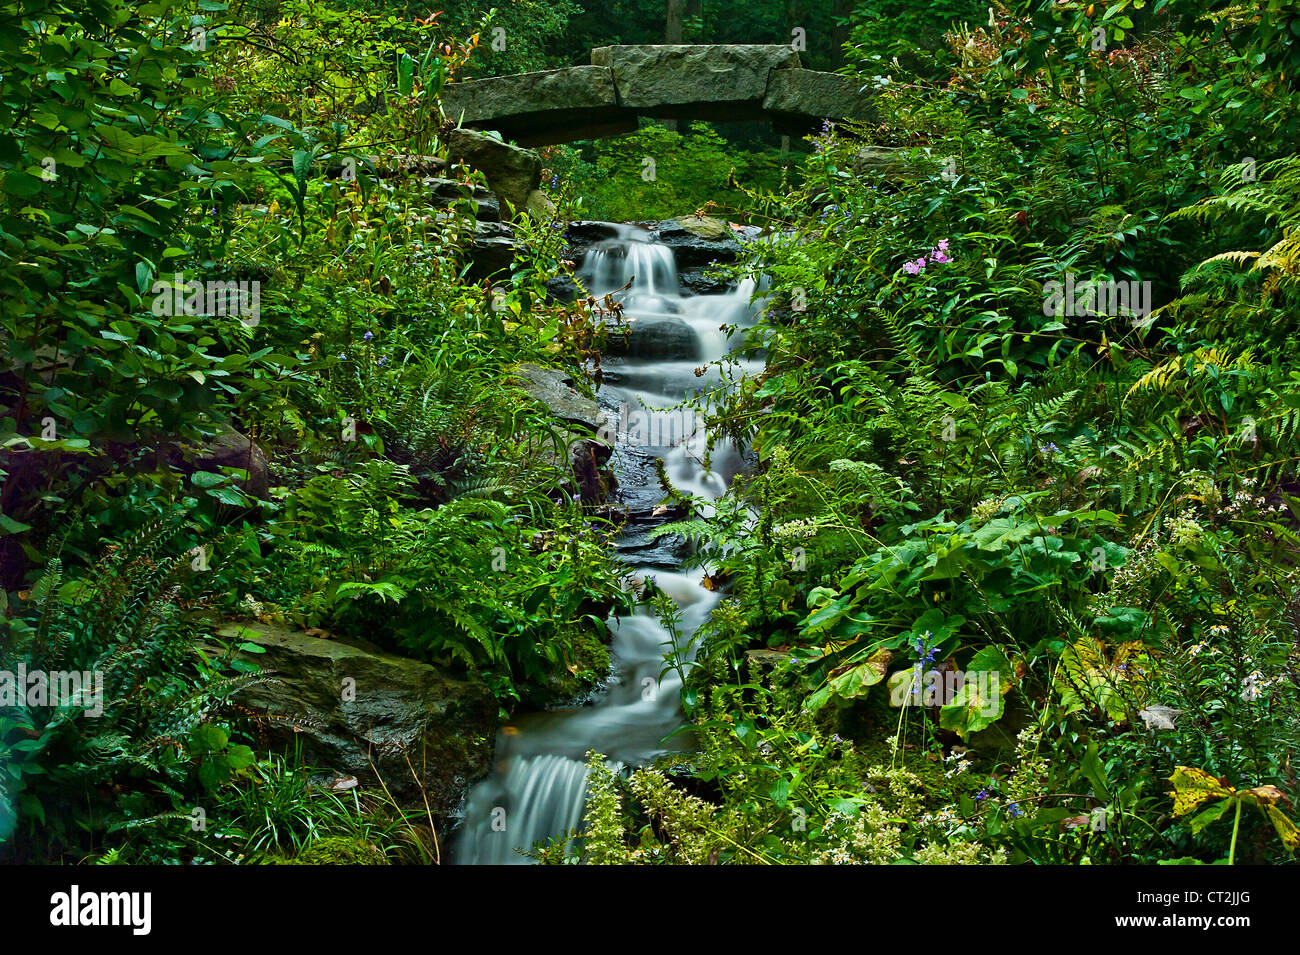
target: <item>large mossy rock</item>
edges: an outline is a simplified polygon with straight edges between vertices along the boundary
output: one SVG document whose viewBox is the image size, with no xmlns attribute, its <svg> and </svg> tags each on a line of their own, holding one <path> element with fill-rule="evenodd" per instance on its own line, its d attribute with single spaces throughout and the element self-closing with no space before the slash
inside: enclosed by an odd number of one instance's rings
<svg viewBox="0 0 1300 955">
<path fill-rule="evenodd" d="M 456 129 L 449 134 L 447 142 L 449 157 L 453 163 L 460 163 L 483 172 L 490 188 L 504 203 L 509 203 L 518 212 L 523 212 L 529 196 L 540 184 L 542 162 L 537 152 L 513 145 L 491 136 L 465 129 Z"/>
<path fill-rule="evenodd" d="M 710 216 L 690 215 L 671 220 L 679 228 L 700 238 L 713 241 L 728 241 L 733 239 L 733 232 L 728 222 Z"/>
<path fill-rule="evenodd" d="M 223 426 L 216 436 L 208 442 L 198 451 L 193 464 L 195 471 L 219 472 L 221 468 L 229 468 L 245 471 L 247 476 L 236 483 L 240 488 L 258 498 L 266 498 L 269 488 L 269 463 L 267 457 L 258 445 L 243 434 L 228 426 Z"/>
<path fill-rule="evenodd" d="M 734 262 L 739 256 L 742 250 L 729 225 L 710 217 L 685 216 L 676 219 L 662 220 L 656 224 L 658 239 L 672 249 L 679 271 L 706 268 L 715 263 L 722 264 Z"/>
<path fill-rule="evenodd" d="M 943 163 L 937 158 L 927 158 L 920 151 L 908 148 L 868 145 L 861 148 L 853 159 L 852 171 L 856 175 L 877 178 L 894 185 L 915 182 L 938 173 Z M 959 173 L 965 171 L 959 164 L 955 164 Z"/>
<path fill-rule="evenodd" d="M 382 849 L 361 839 L 347 836 L 330 836 L 310 842 L 299 854 L 290 858 L 270 857 L 266 861 L 271 864 L 298 865 L 388 865 L 389 861 Z"/>
<path fill-rule="evenodd" d="M 447 677 L 429 664 L 390 654 L 362 640 L 324 637 L 271 624 L 229 624 L 220 634 L 226 640 L 256 643 L 266 651 L 242 657 L 272 673 L 275 681 L 252 685 L 235 696 L 236 703 L 273 718 L 258 721 L 262 748 L 289 749 L 300 743 L 307 763 L 374 782 L 376 771 L 399 804 L 423 808 L 422 789 L 435 813 L 453 814 L 470 784 L 488 773 L 498 717 L 497 701 L 483 684 Z"/>
</svg>

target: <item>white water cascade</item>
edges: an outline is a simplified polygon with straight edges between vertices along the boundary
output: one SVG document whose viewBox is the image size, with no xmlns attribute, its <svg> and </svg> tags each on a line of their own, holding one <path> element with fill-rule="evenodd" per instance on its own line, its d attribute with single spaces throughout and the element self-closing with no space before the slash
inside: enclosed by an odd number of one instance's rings
<svg viewBox="0 0 1300 955">
<path fill-rule="evenodd" d="M 632 516 L 619 547 L 631 569 L 629 587 L 649 577 L 681 607 L 680 637 L 687 641 L 718 602 L 719 595 L 700 585 L 701 572 L 680 573 L 673 548 L 649 543 L 650 527 L 669 518 L 649 518 L 662 495 L 652 463 L 660 457 L 676 489 L 697 497 L 701 514 L 724 492 L 742 464 L 740 452 L 723 439 L 715 443 L 708 469 L 703 465 L 707 436 L 688 411 L 672 408 L 701 388 L 706 393 L 723 385 L 723 373 L 715 366 L 697 378 L 694 370 L 727 354 L 730 336 L 720 326 L 746 327 L 754 321 L 752 280 L 722 295 L 682 295 L 672 250 L 643 229 L 621 225 L 618 236 L 591 249 L 583 263 L 582 281 L 596 297 L 632 284 L 618 295 L 628 322 L 668 323 L 670 333 L 654 357 L 629 357 L 608 362 L 599 400 L 612 418 L 620 418 L 619 436 L 611 462 L 619 481 L 619 498 Z M 499 732 L 490 775 L 470 789 L 463 825 L 453 841 L 453 861 L 459 864 L 511 864 L 531 861 L 519 851 L 580 828 L 585 796 L 585 753 L 594 749 L 619 766 L 638 766 L 688 744 L 681 736 L 670 737 L 681 725 L 679 674 L 672 670 L 659 677 L 672 638 L 649 607 L 641 604 L 632 615 L 609 619 L 614 670 L 606 687 L 587 705 L 523 715 Z M 650 423 L 649 428 L 624 429 L 622 418 Z M 675 435 L 669 445 L 650 443 L 667 432 Z"/>
</svg>

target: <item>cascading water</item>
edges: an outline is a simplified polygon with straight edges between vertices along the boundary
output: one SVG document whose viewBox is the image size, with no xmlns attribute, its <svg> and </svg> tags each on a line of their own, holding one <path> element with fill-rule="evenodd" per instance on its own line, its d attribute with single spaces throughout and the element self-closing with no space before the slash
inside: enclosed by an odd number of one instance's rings
<svg viewBox="0 0 1300 955">
<path fill-rule="evenodd" d="M 691 395 L 721 386 L 724 376 L 715 365 L 701 378 L 694 370 L 727 354 L 729 335 L 719 327 L 752 324 L 754 283 L 748 280 L 724 295 L 683 296 L 672 251 L 644 230 L 622 225 L 618 235 L 589 251 L 581 273 L 587 289 L 597 297 L 631 284 L 617 295 L 628 322 L 666 323 L 652 357 L 628 357 L 607 363 L 599 400 L 618 436 L 610 463 L 619 479 L 619 496 L 632 518 L 618 548 L 633 571 L 631 586 L 648 577 L 681 608 L 679 635 L 689 640 L 720 598 L 700 585 L 698 572 L 689 576 L 676 570 L 677 554 L 667 547 L 650 543 L 653 514 L 662 495 L 652 463 L 660 457 L 675 487 L 698 498 L 704 510 L 723 493 L 742 465 L 739 451 L 720 439 L 704 467 L 707 436 L 689 409 L 673 408 Z M 453 848 L 453 861 L 462 864 L 504 864 L 529 862 L 519 851 L 579 827 L 585 795 L 585 752 L 601 751 L 613 765 L 642 765 L 683 745 L 679 738 L 665 741 L 680 725 L 680 676 L 672 670 L 659 677 L 672 637 L 647 605 L 628 616 L 610 618 L 614 672 L 607 686 L 590 705 L 524 715 L 498 733 L 493 770 L 469 794 L 463 826 Z"/>
</svg>

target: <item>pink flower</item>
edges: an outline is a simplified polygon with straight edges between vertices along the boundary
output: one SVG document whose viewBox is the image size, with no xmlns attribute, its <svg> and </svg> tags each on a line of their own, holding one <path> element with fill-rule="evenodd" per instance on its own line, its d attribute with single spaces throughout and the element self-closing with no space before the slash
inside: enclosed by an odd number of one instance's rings
<svg viewBox="0 0 1300 955">
<path fill-rule="evenodd" d="M 926 262 L 924 258 L 920 258 L 914 261 L 907 261 L 902 267 L 904 272 L 910 275 L 916 275 L 925 269 Z"/>
<path fill-rule="evenodd" d="M 947 263 L 952 261 L 945 251 L 937 250 L 932 251 L 931 255 L 933 263 Z"/>
<path fill-rule="evenodd" d="M 941 251 L 947 251 L 949 247 L 949 240 L 944 239 L 939 241 L 937 245 L 937 249 Z"/>
</svg>

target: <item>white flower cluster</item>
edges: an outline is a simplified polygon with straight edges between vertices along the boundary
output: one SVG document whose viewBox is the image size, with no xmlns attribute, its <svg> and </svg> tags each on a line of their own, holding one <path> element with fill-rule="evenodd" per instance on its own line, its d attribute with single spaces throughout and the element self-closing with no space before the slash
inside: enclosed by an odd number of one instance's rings
<svg viewBox="0 0 1300 955">
<path fill-rule="evenodd" d="M 1170 524 L 1170 532 L 1172 540 L 1177 546 L 1186 548 L 1194 546 L 1204 535 L 1204 530 L 1201 525 L 1194 520 L 1192 511 L 1188 510 L 1179 514 Z"/>
<path fill-rule="evenodd" d="M 1021 730 L 1017 737 L 1015 753 L 1016 762 L 1014 771 L 1006 787 L 1006 792 L 1014 799 L 1021 799 L 1036 794 L 1042 781 L 1049 777 L 1049 760 L 1038 751 L 1041 738 L 1041 728 L 1032 724 Z"/>
<path fill-rule="evenodd" d="M 1003 500 L 999 498 L 989 498 L 981 501 L 972 508 L 970 521 L 972 525 L 987 523 L 1003 505 Z"/>
<path fill-rule="evenodd" d="M 969 771 L 971 764 L 969 751 L 964 750 L 960 752 L 954 750 L 945 759 L 945 763 L 950 763 L 955 764 L 945 770 L 945 776 L 950 777 L 960 775 Z"/>
<path fill-rule="evenodd" d="M 901 830 L 879 804 L 873 802 L 864 807 L 862 811 L 853 817 L 839 813 L 830 813 L 823 826 L 823 833 L 836 837 L 839 842 L 813 855 L 812 864 L 827 865 L 862 864 L 890 864 L 899 857 L 901 842 Z"/>
<path fill-rule="evenodd" d="M 807 538 L 815 536 L 819 529 L 819 524 L 816 520 L 808 519 L 800 519 L 775 525 L 772 530 L 773 536 L 778 539 Z"/>
</svg>

